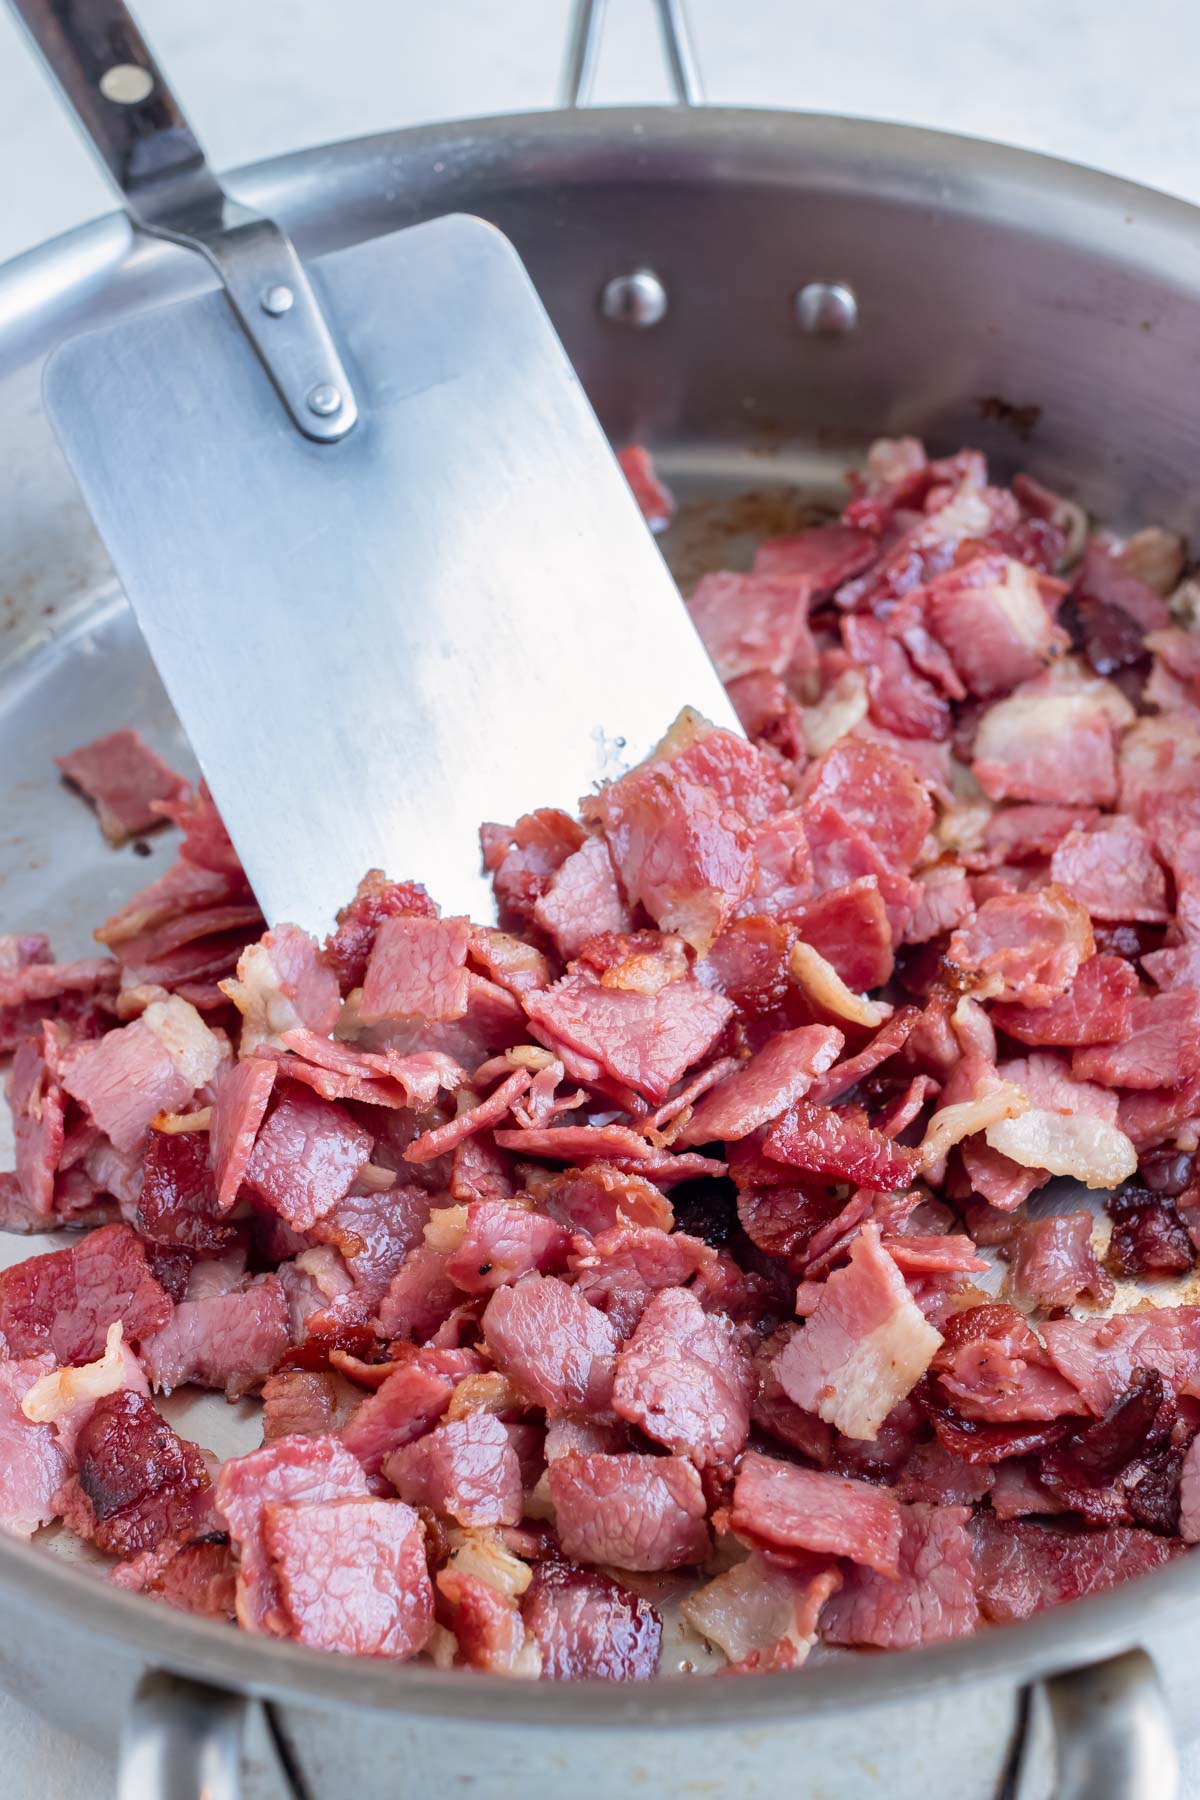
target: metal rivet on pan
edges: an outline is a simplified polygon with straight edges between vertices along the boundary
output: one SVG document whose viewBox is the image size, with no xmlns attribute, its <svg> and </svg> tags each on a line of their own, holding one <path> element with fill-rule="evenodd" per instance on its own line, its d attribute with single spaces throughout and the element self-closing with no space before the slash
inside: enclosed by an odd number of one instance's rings
<svg viewBox="0 0 1200 1800">
<path fill-rule="evenodd" d="M 661 279 L 650 269 L 639 268 L 627 275 L 613 278 L 604 286 L 600 298 L 600 309 L 604 317 L 611 322 L 637 329 L 651 328 L 663 319 L 668 309 L 667 293 Z"/>
<path fill-rule="evenodd" d="M 329 417 L 336 413 L 342 405 L 342 397 L 338 389 L 331 383 L 322 383 L 313 387 L 307 395 L 307 403 L 310 410 L 315 414 L 322 417 Z"/>
<path fill-rule="evenodd" d="M 101 94 L 112 103 L 122 105 L 134 105 L 146 100 L 153 91 L 155 84 L 153 75 L 147 70 L 135 64 L 122 63 L 113 65 L 102 74 L 98 83 Z"/>
<path fill-rule="evenodd" d="M 854 330 L 858 321 L 858 303 L 853 290 L 845 283 L 810 282 L 797 292 L 793 301 L 794 316 L 800 329 L 810 335 L 828 337 L 845 335 Z"/>
<path fill-rule="evenodd" d="M 276 284 L 266 289 L 261 298 L 262 309 L 270 316 L 277 317 L 284 315 L 291 309 L 294 303 L 294 294 L 291 288 L 283 284 Z"/>
</svg>

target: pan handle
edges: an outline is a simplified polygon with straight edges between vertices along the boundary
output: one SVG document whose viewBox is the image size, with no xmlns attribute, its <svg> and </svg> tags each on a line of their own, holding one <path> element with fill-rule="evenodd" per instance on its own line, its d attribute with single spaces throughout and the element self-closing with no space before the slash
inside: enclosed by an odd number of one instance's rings
<svg viewBox="0 0 1200 1800">
<path fill-rule="evenodd" d="M 312 440 L 329 444 L 343 438 L 358 418 L 352 387 L 309 280 L 290 240 L 276 224 L 230 197 L 209 165 L 198 140 L 123 0 L 8 0 L 81 129 L 124 200 L 129 217 L 139 229 L 202 254 L 220 278 L 238 318 L 297 427 Z"/>
<path fill-rule="evenodd" d="M 241 1774 L 242 1752 L 250 1703 L 242 1696 L 159 1671 L 150 1671 L 141 1679 L 123 1724 L 119 1753 L 117 1800 L 239 1800 L 242 1791 Z"/>
<path fill-rule="evenodd" d="M 587 104 L 592 89 L 600 52 L 606 0 L 575 0 L 561 87 L 562 104 L 570 109 Z M 686 15 L 684 0 L 653 0 L 659 22 L 664 56 L 676 103 L 683 106 L 703 105 L 704 92 Z"/>
<path fill-rule="evenodd" d="M 1100 1662 L 1043 1679 L 1037 1686 L 1047 1703 L 1054 1738 L 1055 1800 L 1178 1800 L 1179 1764 L 1170 1711 L 1154 1662 L 1144 1650 L 1136 1648 Z M 1015 1776 L 1003 1792 L 1011 1800 L 1023 1800 L 1026 1773 L 1031 1762 L 1031 1734 L 1027 1731 L 1017 1754 Z"/>
</svg>

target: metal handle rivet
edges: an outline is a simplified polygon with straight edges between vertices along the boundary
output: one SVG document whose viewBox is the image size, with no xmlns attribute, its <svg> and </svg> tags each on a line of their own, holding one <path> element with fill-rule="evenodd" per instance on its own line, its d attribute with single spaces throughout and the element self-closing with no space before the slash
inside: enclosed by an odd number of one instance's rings
<svg viewBox="0 0 1200 1800">
<path fill-rule="evenodd" d="M 668 308 L 667 292 L 660 278 L 651 269 L 639 268 L 626 275 L 613 278 L 603 288 L 600 299 L 600 312 L 610 322 L 636 329 L 646 329 L 659 323 L 666 315 Z"/>
<path fill-rule="evenodd" d="M 122 63 L 113 65 L 102 74 L 99 80 L 100 93 L 111 103 L 122 105 L 136 105 L 147 99 L 154 90 L 155 83 L 153 75 L 147 70 L 135 64 Z"/>
<path fill-rule="evenodd" d="M 799 328 L 810 335 L 825 337 L 843 336 L 854 330 L 858 322 L 858 304 L 854 291 L 844 283 L 811 282 L 800 289 L 793 298 L 794 315 Z"/>
<path fill-rule="evenodd" d="M 307 396 L 307 405 L 314 414 L 323 417 L 333 416 L 342 406 L 342 397 L 339 391 L 333 384 L 322 383 L 312 387 Z"/>
<path fill-rule="evenodd" d="M 291 288 L 283 284 L 277 284 L 266 289 L 261 298 L 262 309 L 270 316 L 277 317 L 284 315 L 293 307 L 295 297 Z"/>
</svg>

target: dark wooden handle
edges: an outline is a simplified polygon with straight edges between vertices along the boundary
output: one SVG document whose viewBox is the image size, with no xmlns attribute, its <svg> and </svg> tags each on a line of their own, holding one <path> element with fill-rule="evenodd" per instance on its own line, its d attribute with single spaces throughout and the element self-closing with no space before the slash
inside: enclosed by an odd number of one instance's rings
<svg viewBox="0 0 1200 1800">
<path fill-rule="evenodd" d="M 144 189 L 205 168 L 204 154 L 123 0 L 10 0 L 89 140 L 123 194 L 133 202 Z"/>
</svg>

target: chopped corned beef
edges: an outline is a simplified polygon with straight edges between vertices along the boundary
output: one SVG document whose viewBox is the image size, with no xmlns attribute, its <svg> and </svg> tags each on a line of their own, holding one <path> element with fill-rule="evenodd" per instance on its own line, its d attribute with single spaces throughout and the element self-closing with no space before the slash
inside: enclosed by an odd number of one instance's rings
<svg viewBox="0 0 1200 1800">
<path fill-rule="evenodd" d="M 647 1600 L 598 1571 L 552 1559 L 536 1566 L 523 1601 L 524 1621 L 541 1651 L 543 1677 L 556 1680 L 587 1678 L 618 1680 L 646 1680 L 657 1670 L 662 1631 L 659 1615 Z"/>
<path fill-rule="evenodd" d="M 98 928 L 107 956 L 57 962 L 42 932 L 0 932 L 0 1052 L 12 1053 L 15 1170 L 0 1173 L 0 1226 L 81 1236 L 0 1273 L 0 1528 L 26 1537 L 52 1521 L 117 1561 L 110 1579 L 181 1609 L 328 1650 L 518 1677 L 645 1679 L 657 1670 L 663 1627 L 641 1590 L 668 1593 L 734 1674 L 800 1669 L 815 1644 L 907 1649 L 1110 1586 L 1200 1541 L 1200 1308 L 1192 1305 L 1200 1222 L 1200 645 L 1183 540 L 1153 525 L 1118 541 L 1028 474 L 996 487 L 978 450 L 931 459 L 913 438 L 874 443 L 840 520 L 759 543 L 737 570 L 694 567 L 689 607 L 747 736 L 682 710 L 648 757 L 579 800 L 480 828 L 497 919 L 446 918 L 422 886 L 369 869 L 323 945 L 296 924 L 266 924 L 207 787 L 188 788 L 129 730 L 61 759 L 115 838 L 170 819 L 180 832 L 176 861 Z M 219 1465 L 167 1425 L 150 1394 L 179 1389 L 177 1419 L 200 1387 L 261 1399 L 262 1448 Z M 675 510 L 645 447 L 621 462 L 655 528 Z"/>
<path fill-rule="evenodd" d="M 572 1451 L 551 1463 L 547 1478 L 559 1539 L 567 1555 L 581 1562 L 611 1565 L 637 1572 L 654 1572 L 706 1561 L 710 1548 L 704 1491 L 693 1463 L 676 1456 L 657 1457 L 635 1453 L 581 1455 Z"/>
<path fill-rule="evenodd" d="M 828 1276 L 817 1305 L 806 1325 L 790 1341 L 776 1362 L 776 1374 L 787 1396 L 802 1408 L 816 1413 L 850 1437 L 874 1440 L 885 1418 L 923 1375 L 942 1340 L 912 1298 L 897 1265 L 881 1246 L 878 1227 L 867 1222 L 853 1241 L 848 1265 Z"/>
<path fill-rule="evenodd" d="M 31 1420 L 22 1409 L 22 1401 L 34 1383 L 54 1366 L 50 1355 L 0 1360 L 0 1529 L 24 1539 L 58 1515 L 54 1499 L 71 1469 L 71 1461 L 50 1424 Z"/>
<path fill-rule="evenodd" d="M 697 1464 L 730 1463 L 744 1446 L 749 1430 L 753 1375 L 750 1359 L 723 1315 L 706 1313 L 694 1293 L 682 1287 L 667 1287 L 651 1298 L 617 1359 L 613 1395 L 614 1411 L 667 1449 L 690 1456 Z"/>
<path fill-rule="evenodd" d="M 522 1511 L 521 1475 L 518 1460 L 503 1424 L 493 1415 L 480 1412 L 439 1425 L 406 1446 L 392 1451 L 383 1462 L 383 1474 L 402 1498 L 414 1506 L 427 1507 L 466 1526 L 518 1525 Z"/>
<path fill-rule="evenodd" d="M 433 1625 L 433 1600 L 422 1527 L 416 1512 L 401 1502 L 349 1496 L 320 1501 L 272 1501 L 264 1509 L 263 1540 L 284 1633 L 314 1648 L 403 1660 L 423 1649 Z"/>
<path fill-rule="evenodd" d="M 112 733 L 55 760 L 64 777 L 96 804 L 103 834 L 114 846 L 153 828 L 162 822 L 162 815 L 151 802 L 178 800 L 186 790 L 185 780 L 169 767 L 135 730 L 124 729 Z"/>
<path fill-rule="evenodd" d="M 821 1615 L 820 1630 L 828 1643 L 898 1649 L 969 1635 L 975 1629 L 978 1619 L 969 1507 L 915 1504 L 902 1507 L 897 1576 L 890 1578 L 869 1567 L 857 1566 L 847 1571 L 841 1589 L 833 1595 Z"/>
<path fill-rule="evenodd" d="M 568 1284 L 556 1277 L 531 1274 L 512 1286 L 500 1287 L 492 1296 L 482 1317 L 484 1339 L 498 1367 L 507 1372 L 529 1400 L 552 1413 L 604 1414 L 610 1408 L 618 1337 L 610 1321 Z"/>
<path fill-rule="evenodd" d="M 783 1557 L 793 1550 L 848 1558 L 894 1580 L 899 1568 L 902 1514 L 898 1502 L 885 1490 L 823 1471 L 802 1468 L 749 1451 L 741 1463 L 734 1489 L 730 1519 L 731 1529 L 751 1543 Z"/>
</svg>

